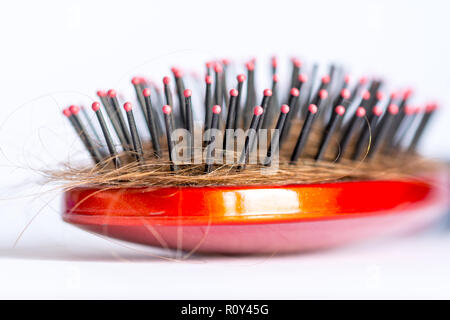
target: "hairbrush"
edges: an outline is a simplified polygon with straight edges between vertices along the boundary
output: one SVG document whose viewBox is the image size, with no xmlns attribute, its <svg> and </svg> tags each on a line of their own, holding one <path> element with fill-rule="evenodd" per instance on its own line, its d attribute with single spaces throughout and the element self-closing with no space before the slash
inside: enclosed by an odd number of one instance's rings
<svg viewBox="0 0 450 320">
<path fill-rule="evenodd" d="M 175 67 L 171 69 L 172 75 L 163 77 L 162 86 L 143 77 L 134 77 L 131 81 L 136 95 L 135 102 L 122 102 L 115 90 L 97 92 L 99 100 L 92 103 L 93 115 L 82 114 L 76 105 L 63 110 L 94 164 L 54 174 L 66 182 L 63 219 L 67 222 L 96 233 L 119 239 L 163 248 L 197 252 L 248 254 L 304 251 L 332 247 L 376 236 L 400 234 L 426 226 L 444 214 L 448 196 L 443 168 L 439 164 L 418 155 L 416 149 L 438 107 L 433 101 L 420 107 L 411 104 L 413 93 L 411 89 L 396 91 L 384 96 L 385 85 L 380 78 L 363 77 L 354 82 L 341 66 L 331 65 L 321 78 L 317 64 L 305 67 L 300 59 L 292 58 L 290 76 L 284 83 L 279 75 L 278 58 L 272 57 L 267 77 L 256 78 L 256 58 L 241 65 L 226 60 L 207 62 L 204 81 Z M 256 79 L 263 79 L 269 88 L 259 91 Z M 246 72 L 237 74 L 232 71 L 245 65 Z"/>
</svg>

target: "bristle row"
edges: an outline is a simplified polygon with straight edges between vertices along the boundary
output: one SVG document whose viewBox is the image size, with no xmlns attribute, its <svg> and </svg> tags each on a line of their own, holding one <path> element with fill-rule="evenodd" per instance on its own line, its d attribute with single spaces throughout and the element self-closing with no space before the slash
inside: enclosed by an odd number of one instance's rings
<svg viewBox="0 0 450 320">
<path fill-rule="evenodd" d="M 164 156 L 161 144 L 164 130 L 169 159 L 173 162 L 170 170 L 178 171 L 176 145 L 172 135 L 175 129 L 184 128 L 188 134 L 188 152 L 192 162 L 196 151 L 195 146 L 200 145 L 205 151 L 204 172 L 209 174 L 214 168 L 218 143 L 217 131 L 223 133 L 223 157 L 225 159 L 230 145 L 234 148 L 233 133 L 238 129 L 246 129 L 245 142 L 239 157 L 238 170 L 244 170 L 252 153 L 257 152 L 261 131 L 275 128 L 262 162 L 266 166 L 272 166 L 275 150 L 281 150 L 283 154 L 291 154 L 285 159 L 294 164 L 304 157 L 312 157 L 304 152 L 310 140 L 310 133 L 313 127 L 322 127 L 322 136 L 313 157 L 316 161 L 339 161 L 343 159 L 358 161 L 372 158 L 378 154 L 403 151 L 414 152 L 436 108 L 436 104 L 427 104 L 425 108 L 412 108 L 409 101 L 413 92 L 407 89 L 399 100 L 396 94 L 391 94 L 383 109 L 382 81 L 376 79 L 368 80 L 364 77 L 351 87 L 349 75 L 344 75 L 342 68 L 332 65 L 317 87 L 315 83 L 318 73 L 318 66 L 314 64 L 310 73 L 305 72 L 299 59 L 292 59 L 292 71 L 285 103 L 279 109 L 280 83 L 278 72 L 278 60 L 273 56 L 271 65 L 272 87 L 263 91 L 261 105 L 255 107 L 257 95 L 254 59 L 246 64 L 247 75 L 239 74 L 228 93 L 229 60 L 207 64 L 204 91 L 200 92 L 204 99 L 202 105 L 205 114 L 202 129 L 206 133 L 199 145 L 194 139 L 197 128 L 194 122 L 195 104 L 192 98 L 193 91 L 185 87 L 183 72 L 177 68 L 172 68 L 177 104 L 174 102 L 170 77 L 163 77 L 164 100 L 157 86 L 140 77 L 133 77 L 132 82 L 151 142 L 151 156 L 159 158 Z M 97 92 L 113 131 L 109 129 L 98 102 L 93 103 L 92 108 L 95 112 L 106 147 L 98 144 L 100 137 L 88 115 L 83 110 L 87 128 L 78 114 L 79 108 L 73 106 L 63 110 L 95 163 L 101 163 L 110 158 L 107 164 L 112 163 L 116 169 L 128 161 L 136 161 L 144 167 L 147 154 L 141 139 L 130 101 L 124 104 L 126 121 L 122 113 L 116 91 Z M 329 155 L 330 144 L 333 139 L 338 141 L 337 154 Z M 164 104 L 162 110 L 165 126 L 160 123 L 160 112 L 154 106 Z M 293 149 L 288 153 L 288 139 L 296 142 Z M 302 127 L 296 132 L 291 132 L 294 124 L 300 122 Z M 121 146 L 114 145 L 112 133 L 116 136 Z M 156 91 L 156 98 L 151 95 L 152 91 Z"/>
</svg>

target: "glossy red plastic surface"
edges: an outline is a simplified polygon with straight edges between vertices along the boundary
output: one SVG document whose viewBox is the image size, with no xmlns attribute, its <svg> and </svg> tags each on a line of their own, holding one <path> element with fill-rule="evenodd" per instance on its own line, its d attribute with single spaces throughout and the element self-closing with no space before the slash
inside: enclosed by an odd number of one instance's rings
<svg viewBox="0 0 450 320">
<path fill-rule="evenodd" d="M 82 187 L 66 192 L 64 220 L 94 232 L 120 239 L 162 247 L 221 253 L 263 253 L 286 252 L 326 248 L 377 235 L 397 234 L 424 226 L 438 218 L 445 211 L 448 193 L 432 183 L 396 181 L 362 181 L 282 186 L 187 187 L 162 187 L 100 190 L 96 188 Z"/>
</svg>

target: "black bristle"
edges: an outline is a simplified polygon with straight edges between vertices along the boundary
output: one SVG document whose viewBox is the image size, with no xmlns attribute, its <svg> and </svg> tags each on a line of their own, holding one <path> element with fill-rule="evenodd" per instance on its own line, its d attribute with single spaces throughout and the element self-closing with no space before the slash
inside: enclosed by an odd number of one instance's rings
<svg viewBox="0 0 450 320">
<path fill-rule="evenodd" d="M 387 135 L 389 138 L 386 142 L 383 147 L 383 152 L 388 152 L 386 151 L 392 150 L 395 140 L 394 139 L 401 124 L 402 123 L 405 116 L 405 108 L 407 104 L 410 97 L 411 93 L 412 92 L 408 91 L 403 95 L 403 97 L 398 106 L 399 108 L 399 112 L 394 118 L 392 125 L 391 125 Z"/>
<path fill-rule="evenodd" d="M 94 142 L 88 133 L 80 120 L 78 116 L 79 108 L 75 106 L 71 106 L 71 107 L 65 110 L 65 114 L 67 115 L 69 120 L 71 123 L 77 134 L 80 138 L 86 149 L 87 149 L 95 163 L 101 162 L 103 157 L 98 149 L 95 145 Z"/>
<path fill-rule="evenodd" d="M 253 110 L 253 115 L 247 133 L 244 145 L 239 162 L 240 164 L 239 170 L 244 170 L 249 160 L 250 153 L 255 142 L 257 137 L 257 131 L 258 125 L 260 118 L 263 113 L 263 108 L 260 106 L 256 106 Z"/>
<path fill-rule="evenodd" d="M 225 153 L 227 149 L 228 137 L 228 130 L 233 129 L 235 125 L 234 122 L 235 118 L 236 106 L 237 98 L 239 94 L 239 92 L 235 89 L 231 89 L 230 91 L 230 95 L 228 109 L 227 117 L 226 121 L 224 137 L 223 142 L 224 157 L 225 157 Z"/>
<path fill-rule="evenodd" d="M 109 119 L 112 125 L 117 137 L 126 151 L 125 146 L 127 146 L 126 141 L 119 124 L 117 116 L 106 95 L 107 94 L 102 91 L 98 91 L 97 94 L 100 99 L 101 102 L 105 109 Z"/>
<path fill-rule="evenodd" d="M 273 150 L 279 149 L 279 145 L 280 141 L 281 133 L 284 127 L 287 116 L 290 110 L 290 109 L 288 105 L 282 105 L 280 109 L 280 113 L 275 127 L 275 131 L 273 137 L 272 135 L 271 140 L 267 153 L 266 158 L 264 161 L 264 165 L 269 166 L 270 166 L 273 160 Z"/>
<path fill-rule="evenodd" d="M 277 74 L 278 60 L 276 56 L 272 56 L 271 61 L 271 66 L 272 76 L 276 75 Z"/>
<path fill-rule="evenodd" d="M 276 114 L 276 109 L 279 104 L 278 97 L 278 75 L 274 74 L 272 78 L 272 88 L 271 86 L 272 95 L 265 115 L 264 118 L 262 126 L 263 129 L 268 129 L 272 123 L 274 115 Z"/>
<path fill-rule="evenodd" d="M 127 117 L 130 131 L 131 135 L 132 145 L 132 150 L 136 159 L 139 163 L 140 165 L 144 165 L 145 163 L 142 145 L 140 137 L 138 133 L 134 116 L 130 102 L 126 102 L 124 105 L 126 112 Z"/>
<path fill-rule="evenodd" d="M 389 130 L 395 116 L 398 112 L 398 106 L 394 104 L 389 103 L 386 111 L 384 115 L 375 128 L 374 136 L 372 144 L 368 154 L 368 158 L 372 158 L 376 154 L 380 147 L 383 142 L 386 135 Z"/>
<path fill-rule="evenodd" d="M 132 80 L 132 84 L 134 88 L 139 105 L 146 122 L 148 122 L 147 113 L 145 105 L 144 98 L 142 92 L 145 88 L 145 86 L 143 83 L 143 79 L 137 78 L 139 77 L 134 77 Z"/>
<path fill-rule="evenodd" d="M 168 148 L 169 158 L 171 162 L 170 166 L 170 170 L 173 171 L 177 171 L 178 167 L 175 163 L 176 159 L 176 155 L 174 153 L 174 146 L 172 138 L 172 133 L 174 129 L 173 124 L 174 120 L 173 122 L 172 107 L 169 105 L 165 105 L 163 108 L 163 112 L 164 116 L 166 131 L 166 136 Z"/>
<path fill-rule="evenodd" d="M 355 133 L 359 128 L 364 120 L 366 113 L 364 106 L 360 106 L 355 112 L 351 118 L 342 135 L 339 144 L 340 149 L 336 157 L 336 162 L 339 162 L 342 158 L 351 140 Z"/>
<path fill-rule="evenodd" d="M 98 102 L 94 102 L 92 105 L 92 109 L 93 109 L 95 113 L 102 131 L 105 139 L 110 156 L 111 157 L 114 164 L 115 168 L 119 168 L 121 165 L 120 159 L 118 157 L 116 149 L 111 136 L 104 119 L 103 114 L 100 108 L 100 104 Z"/>
<path fill-rule="evenodd" d="M 376 125 L 382 113 L 382 109 L 378 106 L 374 106 L 371 111 L 368 118 L 368 126 L 364 126 L 356 143 L 356 146 L 353 152 L 352 159 L 357 160 L 363 152 L 366 147 L 371 147 L 373 140 Z"/>
<path fill-rule="evenodd" d="M 245 75 L 241 74 L 237 76 L 237 82 L 238 80 L 237 87 L 238 95 L 236 99 L 236 104 L 234 124 L 234 130 L 241 128 L 242 111 L 241 104 L 242 91 L 244 82 L 246 79 Z"/>
<path fill-rule="evenodd" d="M 163 80 L 164 89 L 164 93 L 166 101 L 166 105 L 168 105 L 172 108 L 172 112 L 170 117 L 168 118 L 170 119 L 172 128 L 176 128 L 175 121 L 173 113 L 174 108 L 172 91 L 170 85 L 170 78 L 168 77 L 164 77 Z"/>
<path fill-rule="evenodd" d="M 298 117 L 301 112 L 300 107 L 300 102 L 304 88 L 305 84 L 309 81 L 305 74 L 300 74 L 298 77 L 296 88 L 298 90 L 299 94 L 298 98 L 296 99 L 294 104 L 293 107 L 292 114 L 291 111 L 288 117 L 294 119 Z M 289 123 L 291 123 L 290 120 Z"/>
<path fill-rule="evenodd" d="M 158 130 L 156 124 L 156 119 L 152 104 L 150 93 L 149 89 L 144 89 L 143 92 L 144 103 L 145 105 L 147 115 L 148 113 L 147 122 L 147 126 L 149 130 L 150 136 L 152 141 L 152 145 L 155 156 L 159 157 L 160 158 L 162 156 L 159 139 L 160 133 L 159 135 Z"/>
<path fill-rule="evenodd" d="M 418 144 L 420 139 L 423 135 L 424 131 L 426 127 L 429 123 L 431 118 L 435 112 L 435 111 L 437 107 L 435 104 L 428 104 L 426 108 L 425 112 L 422 117 L 419 124 L 418 128 L 417 128 L 408 148 L 409 153 L 410 152 L 414 152 Z"/>
<path fill-rule="evenodd" d="M 97 141 L 99 141 L 101 140 L 99 135 L 91 120 L 91 119 L 86 110 L 83 106 L 80 106 L 81 113 L 82 113 L 84 118 L 87 123 L 88 127 L 95 137 Z"/>
<path fill-rule="evenodd" d="M 292 58 L 291 63 L 292 61 L 292 68 L 290 84 L 289 88 L 292 88 L 297 87 L 298 78 L 300 70 L 301 63 L 299 59 L 295 58 Z M 289 96 L 290 92 L 288 92 L 287 96 Z"/>
<path fill-rule="evenodd" d="M 223 97 L 223 101 L 225 106 L 228 107 L 229 103 L 229 98 L 227 94 L 228 90 L 227 83 L 227 74 L 229 63 L 225 58 L 223 61 L 223 70 L 221 80 L 221 84 L 222 88 L 221 89 L 221 94 Z"/>
<path fill-rule="evenodd" d="M 243 120 L 244 120 L 243 124 L 244 128 L 248 127 L 249 123 L 252 118 L 252 109 L 255 105 L 256 103 L 256 99 L 255 76 L 255 72 L 254 70 L 255 66 L 253 62 L 248 62 L 247 65 L 248 74 L 247 75 L 247 91 L 245 104 L 243 112 Z"/>
<path fill-rule="evenodd" d="M 119 103 L 114 90 L 109 90 L 111 91 L 108 91 L 109 98 L 109 102 L 111 106 L 116 118 L 119 125 L 120 130 L 121 134 L 120 133 L 119 139 L 121 139 L 122 147 L 123 145 L 124 150 L 128 151 L 131 150 L 131 139 L 121 111 L 120 108 Z"/>
<path fill-rule="evenodd" d="M 218 129 L 219 124 L 219 120 L 222 108 L 218 105 L 213 106 L 212 114 L 213 113 L 212 117 L 211 128 L 209 129 L 213 130 L 212 134 L 209 135 L 207 144 L 206 149 L 205 169 L 204 171 L 205 173 L 209 173 L 212 171 L 214 163 L 215 155 L 216 144 L 216 139 L 215 130 Z"/>
<path fill-rule="evenodd" d="M 308 139 L 316 113 L 317 113 L 318 109 L 317 105 L 311 104 L 308 108 L 308 112 L 304 122 L 292 154 L 290 160 L 290 164 L 295 164 L 302 153 L 308 140 Z"/>
<path fill-rule="evenodd" d="M 281 150 L 281 148 L 282 144 L 287 140 L 289 133 L 291 125 L 292 117 L 289 112 L 287 116 L 287 118 L 281 132 L 279 146 Z M 290 92 L 290 94 L 287 105 L 291 108 L 296 104 L 300 93 L 298 89 L 296 88 L 292 88 Z"/>
<path fill-rule="evenodd" d="M 300 110 L 304 111 L 301 115 L 302 119 L 306 116 L 307 112 L 307 108 L 311 99 L 313 93 L 314 87 L 318 73 L 318 65 L 314 64 L 311 72 L 307 94 L 303 97 L 305 97 L 302 105 L 301 106 Z"/>
<path fill-rule="evenodd" d="M 394 138 L 393 149 L 400 151 L 402 147 L 402 144 L 405 140 L 407 135 L 416 119 L 419 114 L 414 108 L 410 106 L 406 106 L 405 109 L 405 116 L 401 125 L 395 137 L 392 138 Z"/>
<path fill-rule="evenodd" d="M 257 130 L 261 129 L 264 121 L 268 106 L 270 105 L 270 101 L 272 97 L 273 92 L 269 89 L 265 89 L 263 95 L 261 106 L 263 109 L 263 113 L 260 118 L 258 123 Z"/>
<path fill-rule="evenodd" d="M 340 121 L 342 121 L 343 116 L 346 110 L 347 104 L 342 105 L 339 103 L 334 109 L 328 124 L 327 125 L 323 134 L 321 141 L 319 145 L 319 149 L 315 157 L 315 161 L 322 160 L 322 159 L 326 151 L 328 145 Z"/>
<path fill-rule="evenodd" d="M 180 111 L 179 116 L 180 121 L 181 121 L 180 125 L 183 127 L 186 123 L 185 103 L 183 94 L 185 89 L 184 80 L 183 82 L 182 74 L 180 70 L 176 68 L 172 68 L 173 75 L 174 75 L 176 91 L 178 100 L 178 106 Z M 174 107 L 172 104 L 172 108 Z"/>
<path fill-rule="evenodd" d="M 190 148 L 191 159 L 193 160 L 194 158 L 194 129 L 192 104 L 192 100 L 191 96 L 192 94 L 191 90 L 187 89 L 184 92 L 185 102 L 184 100 L 185 110 L 185 129 L 189 132 L 190 136 L 189 144 Z"/>
<path fill-rule="evenodd" d="M 223 69 L 221 65 L 217 63 L 214 69 L 215 78 L 214 87 L 214 104 L 222 106 L 223 97 L 222 94 L 222 79 Z"/>
<path fill-rule="evenodd" d="M 205 85 L 206 83 L 205 90 L 205 98 L 204 102 L 205 112 L 204 129 L 205 131 L 209 129 L 211 124 L 212 114 L 212 98 L 213 100 L 212 93 L 212 78 L 210 75 L 206 75 L 205 80 Z"/>
</svg>

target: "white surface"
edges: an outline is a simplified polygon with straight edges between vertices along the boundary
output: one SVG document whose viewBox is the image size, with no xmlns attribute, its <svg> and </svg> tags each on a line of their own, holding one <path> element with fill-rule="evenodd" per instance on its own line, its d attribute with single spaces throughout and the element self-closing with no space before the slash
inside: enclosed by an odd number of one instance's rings
<svg viewBox="0 0 450 320">
<path fill-rule="evenodd" d="M 133 245 L 123 246 L 84 232 L 68 225 L 61 225 L 56 215 L 39 220 L 15 249 L 2 250 L 0 281 L 0 298 L 81 298 L 230 299 L 355 298 L 450 298 L 450 277 L 449 273 L 450 259 L 448 248 L 450 241 L 450 230 L 430 232 L 412 237 L 366 244 L 329 251 L 298 255 L 242 258 L 238 257 L 192 257 L 186 260 L 175 261 L 153 256 L 162 253 Z M 43 232 L 49 224 L 59 229 L 56 235 L 37 235 L 40 240 L 37 244 L 34 240 L 37 232 Z"/>
<path fill-rule="evenodd" d="M 150 249 L 125 248 L 62 223 L 59 218 L 59 192 L 43 193 L 36 180 L 40 175 L 35 169 L 49 168 L 68 157 L 86 158 L 71 129 L 59 112 L 68 103 L 90 103 L 97 88 L 117 88 L 123 93 L 131 97 L 130 76 L 137 73 L 152 75 L 157 81 L 168 72 L 166 68 L 181 61 L 202 71 L 205 59 L 226 57 L 246 59 L 256 55 L 260 62 L 277 52 L 284 59 L 296 54 L 307 61 L 340 61 L 354 70 L 357 76 L 362 72 L 384 75 L 396 86 L 412 85 L 418 89 L 418 99 L 438 99 L 443 106 L 428 133 L 422 149 L 429 155 L 450 158 L 449 124 L 450 116 L 450 45 L 446 38 L 450 25 L 448 17 L 450 6 L 446 1 L 217 1 L 177 1 L 129 1 L 118 3 L 110 1 L 25 1 L 0 4 L 0 33 L 2 41 L 2 58 L 0 62 L 1 105 L 0 112 L 0 209 L 0 298 L 290 298 L 371 297 L 382 298 L 405 297 L 450 297 L 450 233 L 436 232 L 397 241 L 377 243 L 313 254 L 264 258 L 197 258 L 182 262 L 171 262 L 149 257 Z M 32 219 L 31 224 L 13 249 L 16 239 Z"/>
</svg>

